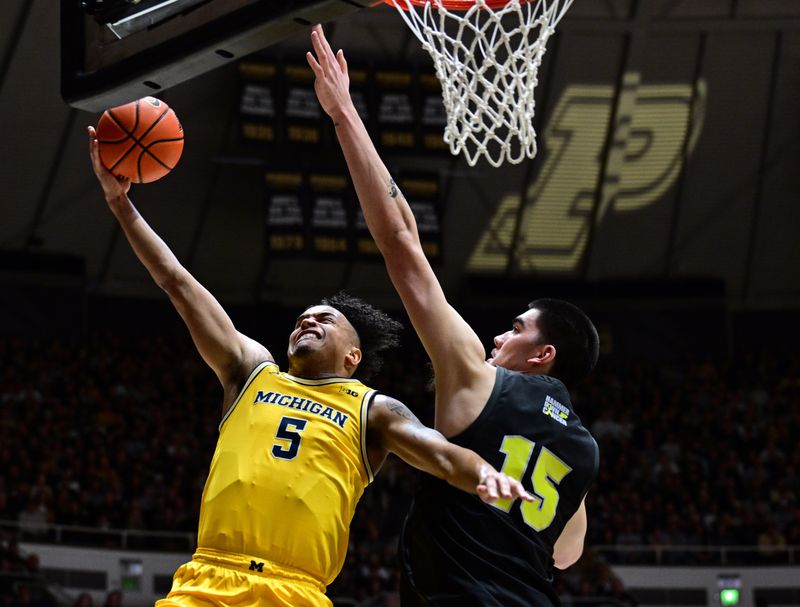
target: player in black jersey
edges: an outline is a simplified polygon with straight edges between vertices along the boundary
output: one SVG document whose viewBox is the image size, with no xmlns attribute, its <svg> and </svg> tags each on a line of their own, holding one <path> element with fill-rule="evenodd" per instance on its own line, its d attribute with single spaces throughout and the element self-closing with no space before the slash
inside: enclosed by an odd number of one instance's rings
<svg viewBox="0 0 800 607">
<path fill-rule="evenodd" d="M 590 320 L 576 306 L 557 300 L 537 300 L 513 321 L 511 329 L 498 336 L 488 362 L 478 336 L 448 302 L 421 248 L 414 216 L 378 154 L 351 100 L 346 60 L 341 50 L 334 54 L 318 25 L 311 34 L 314 52 L 306 56 L 316 76 L 315 86 L 321 105 L 332 118 L 370 230 L 385 259 L 388 272 L 433 363 L 436 383 L 435 427 L 455 443 L 475 450 L 493 465 L 521 481 L 538 499 L 522 506 L 502 501 L 492 507 L 427 477 L 407 519 L 401 544 L 403 571 L 402 603 L 408 605 L 526 607 L 559 603 L 552 587 L 552 567 L 566 568 L 581 556 L 586 528 L 585 496 L 596 474 L 599 460 L 597 445 L 572 408 L 567 387 L 590 373 L 598 357 L 598 335 Z"/>
</svg>

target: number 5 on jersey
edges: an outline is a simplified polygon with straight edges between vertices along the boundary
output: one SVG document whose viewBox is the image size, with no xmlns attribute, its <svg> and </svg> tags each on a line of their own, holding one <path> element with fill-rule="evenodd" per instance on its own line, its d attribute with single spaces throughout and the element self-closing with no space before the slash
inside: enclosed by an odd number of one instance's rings
<svg viewBox="0 0 800 607">
<path fill-rule="evenodd" d="M 521 511 L 524 522 L 538 532 L 548 528 L 555 517 L 559 496 L 556 487 L 567 474 L 571 472 L 571 468 L 547 448 L 542 447 L 531 476 L 535 502 L 521 502 Z M 501 472 L 520 481 L 530 462 L 535 443 L 522 436 L 505 436 L 500 451 L 506 455 Z M 506 512 L 510 511 L 512 504 L 511 499 L 499 499 L 492 505 Z"/>
<path fill-rule="evenodd" d="M 283 417 L 280 422 L 275 438 L 279 441 L 284 442 L 285 446 L 278 444 L 273 445 L 271 452 L 274 457 L 286 460 L 292 460 L 297 456 L 302 438 L 301 433 L 307 424 L 307 420 L 288 417 Z"/>
</svg>

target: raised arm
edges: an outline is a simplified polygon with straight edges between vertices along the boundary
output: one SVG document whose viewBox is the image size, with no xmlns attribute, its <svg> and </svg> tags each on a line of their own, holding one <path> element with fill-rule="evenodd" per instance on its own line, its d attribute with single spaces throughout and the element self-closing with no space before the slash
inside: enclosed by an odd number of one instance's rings
<svg viewBox="0 0 800 607">
<path fill-rule="evenodd" d="M 322 107 L 331 116 L 361 204 L 368 227 L 384 258 L 389 275 L 434 366 L 437 388 L 436 426 L 441 429 L 441 415 L 448 413 L 441 408 L 458 407 L 461 402 L 456 393 L 461 389 L 471 390 L 476 383 L 483 384 L 494 378 L 494 372 L 485 365 L 485 350 L 476 334 L 462 318 L 447 302 L 441 287 L 421 247 L 413 213 L 378 154 L 355 108 L 349 93 L 349 79 L 346 62 L 342 50 L 334 55 L 320 27 L 316 26 L 311 34 L 315 55 L 307 52 L 307 59 L 316 76 L 315 88 Z"/>
<path fill-rule="evenodd" d="M 476 494 L 485 502 L 491 503 L 500 498 L 534 500 L 533 496 L 527 493 L 520 482 L 496 470 L 482 458 L 474 452 L 451 443 L 439 432 L 423 425 L 403 403 L 385 395 L 378 395 L 369 410 L 368 423 L 368 446 L 373 470 L 377 470 L 388 452 L 394 453 L 409 464 L 439 478 L 464 491 Z"/>
<path fill-rule="evenodd" d="M 225 390 L 223 412 L 229 407 L 247 375 L 260 361 L 273 359 L 268 351 L 261 345 L 238 332 L 227 314 L 219 303 L 181 264 L 166 244 L 144 220 L 127 196 L 131 181 L 123 178 L 118 179 L 103 166 L 100 160 L 95 130 L 89 126 L 89 148 L 93 169 L 104 191 L 106 202 L 123 230 L 132 249 L 158 286 L 164 290 L 183 319 L 201 356 L 217 375 Z"/>
</svg>

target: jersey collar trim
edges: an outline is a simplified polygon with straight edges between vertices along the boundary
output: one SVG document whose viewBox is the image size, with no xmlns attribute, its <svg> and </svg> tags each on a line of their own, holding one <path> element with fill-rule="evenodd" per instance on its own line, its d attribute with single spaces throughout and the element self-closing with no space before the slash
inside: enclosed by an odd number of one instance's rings
<svg viewBox="0 0 800 607">
<path fill-rule="evenodd" d="M 335 377 L 331 378 L 313 379 L 300 378 L 286 373 L 281 373 L 286 379 L 302 385 L 307 385 L 314 386 L 335 384 L 344 383 L 361 383 L 359 380 L 350 378 L 339 378 Z"/>
<path fill-rule="evenodd" d="M 369 461 L 367 446 L 368 415 L 371 404 L 378 391 L 373 390 L 369 390 L 363 397 L 361 404 L 360 417 L 360 443 L 362 459 L 367 478 L 367 484 L 373 483 L 374 478 L 374 474 Z"/>
</svg>

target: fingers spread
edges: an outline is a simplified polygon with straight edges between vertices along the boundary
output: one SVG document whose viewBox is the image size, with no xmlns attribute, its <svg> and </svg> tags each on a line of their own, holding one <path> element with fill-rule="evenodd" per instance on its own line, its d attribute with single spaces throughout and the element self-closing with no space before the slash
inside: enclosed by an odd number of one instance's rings
<svg viewBox="0 0 800 607">
<path fill-rule="evenodd" d="M 510 488 L 509 478 L 505 475 L 501 473 L 498 484 L 499 486 L 500 495 L 505 498 L 511 498 L 512 496 Z"/>
<path fill-rule="evenodd" d="M 329 59 L 324 47 L 321 37 L 315 29 L 311 34 L 312 44 L 316 55 L 316 59 L 325 73 L 329 72 Z"/>
<path fill-rule="evenodd" d="M 526 491 L 522 484 L 514 479 L 511 479 L 511 489 L 514 496 L 519 498 L 525 501 L 532 502 L 534 501 L 534 497 Z"/>
<path fill-rule="evenodd" d="M 314 27 L 311 34 L 312 44 L 316 53 L 319 62 L 326 74 L 330 73 L 337 67 L 337 61 L 320 25 Z"/>
<path fill-rule="evenodd" d="M 314 72 L 317 77 L 323 76 L 323 72 L 322 68 L 317 61 L 311 52 L 306 52 L 306 58 L 309 65 Z"/>
<path fill-rule="evenodd" d="M 495 472 L 487 475 L 481 480 L 477 488 L 477 493 L 484 502 L 493 503 L 500 499 L 521 499 L 527 502 L 533 502 L 537 499 L 526 491 L 522 483 L 515 479 L 504 474 Z"/>
<path fill-rule="evenodd" d="M 326 38 L 323 31 L 321 33 L 321 39 L 323 43 L 323 47 L 326 54 L 328 60 L 332 66 L 336 64 L 336 58 L 329 43 Z"/>
<path fill-rule="evenodd" d="M 492 499 L 497 499 L 498 497 L 497 480 L 495 476 L 490 475 L 485 479 L 484 483 L 487 488 L 487 492 L 488 496 Z"/>
</svg>

